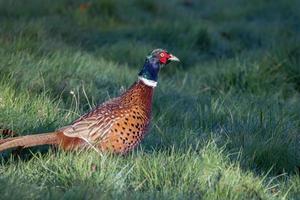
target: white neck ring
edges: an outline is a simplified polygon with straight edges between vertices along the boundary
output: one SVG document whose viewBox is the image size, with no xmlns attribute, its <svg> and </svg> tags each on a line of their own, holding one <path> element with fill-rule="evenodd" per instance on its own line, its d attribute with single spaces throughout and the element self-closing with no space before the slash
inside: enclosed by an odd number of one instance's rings
<svg viewBox="0 0 300 200">
<path fill-rule="evenodd" d="M 138 79 L 144 83 L 146 85 L 152 87 L 156 87 L 157 86 L 157 82 L 152 80 L 147 79 L 143 77 L 139 76 Z"/>
</svg>

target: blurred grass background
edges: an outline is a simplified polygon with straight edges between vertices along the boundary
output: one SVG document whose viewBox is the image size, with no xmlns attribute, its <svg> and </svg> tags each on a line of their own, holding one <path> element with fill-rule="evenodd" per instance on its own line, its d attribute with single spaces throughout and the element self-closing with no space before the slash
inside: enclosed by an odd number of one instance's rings
<svg viewBox="0 0 300 200">
<path fill-rule="evenodd" d="M 118 95 L 134 82 L 146 55 L 154 48 L 165 48 L 183 61 L 178 65 L 172 64 L 161 71 L 159 83 L 155 93 L 152 126 L 149 134 L 138 149 L 126 157 L 107 155 L 101 157 L 94 152 L 80 153 L 48 152 L 47 148 L 34 148 L 32 153 L 28 150 L 23 151 L 22 160 L 4 152 L 0 170 L 0 196 L 5 199 L 23 198 L 28 199 L 105 199 L 109 198 L 146 199 L 200 199 L 300 199 L 299 167 L 300 159 L 300 2 L 296 0 L 285 1 L 253 0 L 222 0 L 213 2 L 206 0 L 172 0 L 163 2 L 156 0 L 105 0 L 91 1 L 51 0 L 36 1 L 0 0 L 0 127 L 12 129 L 22 135 L 50 131 L 67 124 L 97 104 Z"/>
</svg>

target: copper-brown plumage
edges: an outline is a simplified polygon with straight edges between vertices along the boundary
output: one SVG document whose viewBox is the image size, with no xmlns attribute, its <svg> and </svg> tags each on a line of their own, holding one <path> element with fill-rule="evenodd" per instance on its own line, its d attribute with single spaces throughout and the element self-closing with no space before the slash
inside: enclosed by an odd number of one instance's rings
<svg viewBox="0 0 300 200">
<path fill-rule="evenodd" d="M 146 85 L 141 81 L 136 83 L 127 91 L 121 96 L 103 104 L 77 120 L 69 126 L 61 128 L 60 131 L 64 134 L 60 134 L 61 139 L 61 147 L 68 150 L 78 148 L 79 146 L 88 147 L 94 146 L 99 148 L 102 151 L 111 151 L 119 153 L 125 153 L 135 147 L 143 137 L 150 122 L 153 88 Z M 76 138 L 77 140 L 71 139 L 69 138 Z M 78 138 L 83 138 L 78 140 Z"/>
<path fill-rule="evenodd" d="M 47 144 L 58 146 L 65 150 L 74 150 L 88 148 L 92 148 L 104 152 L 110 152 L 123 154 L 128 152 L 138 145 L 144 137 L 148 129 L 151 117 L 153 92 L 155 85 L 156 87 L 157 74 L 161 65 L 165 64 L 173 59 L 178 60 L 175 56 L 169 54 L 165 51 L 160 49 L 152 52 L 151 57 L 147 58 L 140 74 L 139 80 L 132 85 L 129 89 L 120 96 L 104 103 L 98 106 L 94 109 L 73 122 L 72 124 L 59 129 L 52 133 L 30 135 L 0 140 L 0 152 L 7 149 L 15 147 L 28 147 Z"/>
</svg>

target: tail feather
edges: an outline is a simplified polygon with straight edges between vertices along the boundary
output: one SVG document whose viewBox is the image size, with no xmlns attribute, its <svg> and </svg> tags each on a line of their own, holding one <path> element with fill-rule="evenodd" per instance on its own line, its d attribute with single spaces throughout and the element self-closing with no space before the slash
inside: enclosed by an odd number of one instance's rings
<svg viewBox="0 0 300 200">
<path fill-rule="evenodd" d="M 13 138 L 9 138 L 2 140 L 0 140 L 0 152 L 1 152 L 8 149 L 16 147 L 21 147 L 25 148 L 29 147 L 42 145 L 49 144 L 57 144 L 59 143 L 57 135 L 57 132 L 51 132 L 53 133 L 48 133 L 32 135 L 22 136 Z"/>
<path fill-rule="evenodd" d="M 11 138 L 0 139 L 0 145 L 7 142 L 14 140 L 16 138 L 11 137 Z"/>
</svg>

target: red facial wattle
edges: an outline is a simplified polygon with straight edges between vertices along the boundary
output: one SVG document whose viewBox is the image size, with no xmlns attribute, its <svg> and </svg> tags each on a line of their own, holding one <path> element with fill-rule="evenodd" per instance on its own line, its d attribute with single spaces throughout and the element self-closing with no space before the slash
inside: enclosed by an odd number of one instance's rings
<svg viewBox="0 0 300 200">
<path fill-rule="evenodd" d="M 168 53 L 164 52 L 161 52 L 159 55 L 159 59 L 160 63 L 165 64 L 167 63 L 169 58 L 171 57 Z"/>
</svg>

